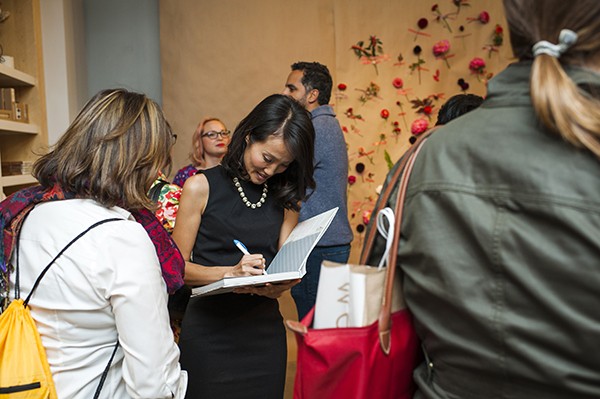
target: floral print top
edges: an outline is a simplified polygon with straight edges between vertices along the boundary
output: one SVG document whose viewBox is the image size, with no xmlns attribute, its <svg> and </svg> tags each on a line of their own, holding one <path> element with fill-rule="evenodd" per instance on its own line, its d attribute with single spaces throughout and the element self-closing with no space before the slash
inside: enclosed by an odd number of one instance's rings
<svg viewBox="0 0 600 399">
<path fill-rule="evenodd" d="M 183 187 L 184 184 L 186 180 L 190 177 L 194 175 L 198 172 L 198 169 L 191 164 L 180 169 L 176 174 L 173 180 L 173 183 L 181 187 Z"/>
<path fill-rule="evenodd" d="M 156 210 L 155 215 L 167 231 L 172 234 L 175 225 L 175 221 L 179 205 L 182 189 L 181 187 L 173 183 L 169 183 L 165 175 L 159 172 L 159 176 L 152 185 L 149 192 L 150 193 L 155 186 L 159 184 L 163 184 L 160 190 L 158 197 L 159 208 Z"/>
</svg>

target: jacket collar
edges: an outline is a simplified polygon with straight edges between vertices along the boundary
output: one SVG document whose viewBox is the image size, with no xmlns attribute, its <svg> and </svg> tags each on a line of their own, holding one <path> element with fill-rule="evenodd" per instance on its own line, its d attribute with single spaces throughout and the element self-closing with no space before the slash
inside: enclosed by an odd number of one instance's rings
<svg viewBox="0 0 600 399">
<path fill-rule="evenodd" d="M 488 92 L 486 100 L 482 106 L 490 107 L 497 106 L 531 105 L 529 82 L 532 64 L 532 61 L 524 61 L 509 65 L 509 66 L 495 77 L 488 82 Z M 589 93 L 594 93 L 597 97 L 600 92 L 600 74 L 594 72 L 588 69 L 574 66 L 563 66 L 567 74 L 580 88 Z"/>
<path fill-rule="evenodd" d="M 313 119 L 318 116 L 327 115 L 334 117 L 335 117 L 335 113 L 333 109 L 330 105 L 321 105 L 310 112 Z"/>
</svg>

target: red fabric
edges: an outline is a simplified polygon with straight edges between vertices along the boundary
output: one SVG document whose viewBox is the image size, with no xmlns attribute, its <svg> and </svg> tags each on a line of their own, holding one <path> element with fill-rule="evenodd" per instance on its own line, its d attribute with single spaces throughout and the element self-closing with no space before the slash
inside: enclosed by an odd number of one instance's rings
<svg viewBox="0 0 600 399">
<path fill-rule="evenodd" d="M 419 341 L 414 330 L 411 314 L 406 309 L 393 313 L 391 317 L 391 347 L 389 355 L 385 354 L 380 346 L 378 334 L 378 321 L 367 327 L 352 328 L 310 329 L 314 313 L 314 307 L 300 323 L 308 330 L 303 334 L 294 330 L 298 346 L 297 367 L 294 392 L 294 399 L 338 399 L 342 398 L 365 399 L 411 399 L 415 389 L 412 377 L 413 370 L 420 359 Z"/>
</svg>

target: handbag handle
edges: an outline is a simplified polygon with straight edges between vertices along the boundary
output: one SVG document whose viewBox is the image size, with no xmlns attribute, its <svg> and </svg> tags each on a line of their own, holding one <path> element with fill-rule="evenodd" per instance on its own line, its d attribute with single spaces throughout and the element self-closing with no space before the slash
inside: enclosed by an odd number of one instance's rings
<svg viewBox="0 0 600 399">
<path fill-rule="evenodd" d="M 377 215 L 381 209 L 385 208 L 397 181 L 403 175 L 411 155 L 415 152 L 419 150 L 422 144 L 432 133 L 438 129 L 438 126 L 434 126 L 429 130 L 420 135 L 415 143 L 408 149 L 400 160 L 398 166 L 388 181 L 388 184 L 384 187 L 372 212 L 372 215 Z M 377 228 L 369 228 L 367 231 L 363 247 L 360 258 L 359 264 L 366 265 L 377 235 Z"/>
<path fill-rule="evenodd" d="M 402 159 L 401 163 L 389 183 L 384 194 L 385 198 L 380 198 L 379 204 L 386 204 L 395 185 L 394 183 L 401 175 L 399 184 L 398 195 L 394 212 L 396 216 L 393 239 L 388 258 L 384 293 L 378 320 L 379 341 L 383 352 L 388 355 L 391 349 L 391 317 L 393 285 L 396 269 L 399 238 L 400 238 L 405 198 L 409 180 L 417 156 L 426 140 L 435 129 L 432 129 L 420 137 L 408 154 Z M 361 264 L 366 264 L 367 259 L 374 241 L 374 233 L 370 240 L 366 245 L 361 257 Z M 378 229 L 371 229 L 371 232 L 376 232 Z"/>
</svg>

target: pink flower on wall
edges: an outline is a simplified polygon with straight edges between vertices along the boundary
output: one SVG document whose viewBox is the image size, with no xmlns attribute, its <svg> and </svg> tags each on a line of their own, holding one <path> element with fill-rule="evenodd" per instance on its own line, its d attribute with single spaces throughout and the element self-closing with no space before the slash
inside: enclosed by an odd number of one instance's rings
<svg viewBox="0 0 600 399">
<path fill-rule="evenodd" d="M 438 59 L 443 59 L 445 62 L 448 68 L 450 68 L 450 66 L 448 62 L 448 58 L 452 56 L 448 54 L 451 48 L 450 43 L 448 40 L 442 40 L 440 41 L 439 41 L 433 45 L 433 53 L 437 60 Z"/>
<path fill-rule="evenodd" d="M 404 84 L 402 79 L 398 77 L 394 79 L 393 78 L 392 85 L 397 89 L 402 89 Z"/>
<path fill-rule="evenodd" d="M 486 64 L 484 60 L 482 58 L 476 57 L 471 60 L 469 64 L 469 68 L 472 73 L 478 74 L 482 75 L 485 71 Z"/>
<path fill-rule="evenodd" d="M 419 135 L 426 131 L 428 129 L 429 125 L 429 121 L 423 118 L 419 118 L 412 122 L 411 127 L 411 133 L 414 135 Z"/>
<path fill-rule="evenodd" d="M 450 49 L 450 44 L 448 40 L 442 40 L 434 44 L 433 48 L 433 52 L 436 57 L 440 57 L 446 54 Z"/>
</svg>

